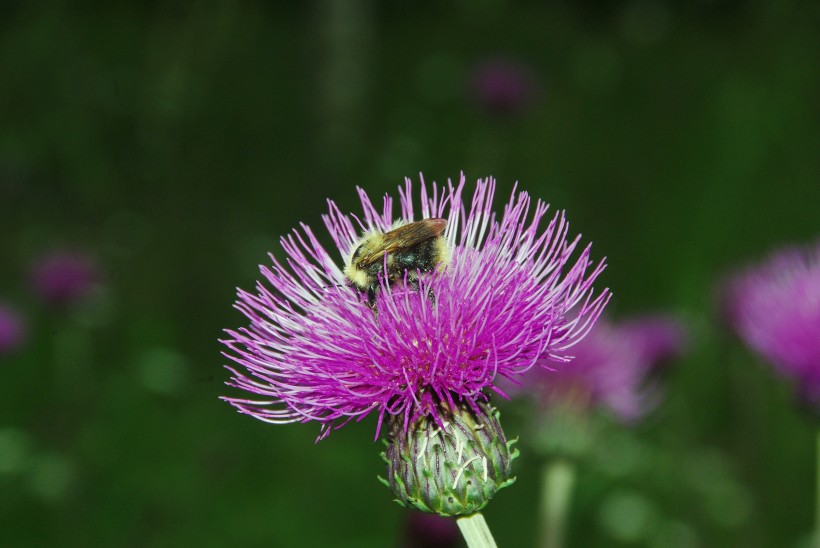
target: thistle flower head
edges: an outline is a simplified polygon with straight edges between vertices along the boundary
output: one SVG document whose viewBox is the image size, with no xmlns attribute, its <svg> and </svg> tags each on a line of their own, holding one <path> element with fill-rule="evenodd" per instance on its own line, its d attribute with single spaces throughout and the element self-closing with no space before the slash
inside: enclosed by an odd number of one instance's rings
<svg viewBox="0 0 820 548">
<path fill-rule="evenodd" d="M 393 199 L 385 195 L 379 210 L 361 188 L 362 215 L 343 214 L 332 200 L 323 221 L 336 247 L 328 252 L 311 228 L 304 224 L 281 240 L 285 258 L 271 255 L 272 265 L 260 267 L 264 278 L 253 291 L 239 291 L 236 307 L 248 317 L 250 326 L 228 331 L 226 355 L 236 363 L 230 384 L 253 395 L 249 398 L 224 398 L 243 412 L 270 423 L 320 422 L 320 439 L 348 421 L 378 414 L 377 436 L 384 420 L 399 421 L 404 429 L 426 417 L 443 427 L 442 409 L 472 408 L 477 414 L 491 391 L 504 395 L 498 385 L 499 378 L 514 379 L 530 369 L 566 360 L 566 351 L 587 333 L 610 297 L 607 290 L 594 294 L 592 284 L 605 265 L 591 263 L 589 246 L 579 249 L 579 237 L 568 240 L 569 227 L 562 212 L 547 218 L 547 205 L 515 190 L 498 218 L 491 209 L 496 183 L 491 179 L 478 181 L 471 198 L 465 200 L 466 183 L 463 176 L 457 185 L 422 184 L 416 200 L 409 179 L 400 190 L 400 211 L 394 215 Z M 397 219 L 407 222 L 437 217 L 446 220 L 444 236 L 452 254 L 446 268 L 418 274 L 418 287 L 381 281 L 374 306 L 344 278 L 341 262 L 350 260 L 363 232 L 388 232 Z"/>
<path fill-rule="evenodd" d="M 724 312 L 729 322 L 746 343 L 774 365 L 780 374 L 797 382 L 800 394 L 816 405 L 820 405 L 820 241 L 812 247 L 779 249 L 759 264 L 748 267 L 733 276 L 725 283 L 723 298 Z"/>
<path fill-rule="evenodd" d="M 620 321 L 616 325 L 617 330 L 637 348 L 643 362 L 650 369 L 661 366 L 682 356 L 687 349 L 689 341 L 689 335 L 687 327 L 681 319 L 672 315 L 650 314 L 635 317 Z"/>
<path fill-rule="evenodd" d="M 644 416 L 658 401 L 658 386 L 646 381 L 656 366 L 681 354 L 685 348 L 686 334 L 683 324 L 671 316 L 650 315 L 634 318 L 624 322 L 599 321 L 587 337 L 572 349 L 574 359 L 569 363 L 557 366 L 552 370 L 534 370 L 528 377 L 528 391 L 536 396 L 543 406 L 566 405 L 581 410 L 602 406 L 624 422 L 632 422 Z"/>
<path fill-rule="evenodd" d="M 98 263 L 95 257 L 85 252 L 60 249 L 46 254 L 37 259 L 31 269 L 31 280 L 35 291 L 44 301 L 56 305 L 60 305 L 81 300 L 89 295 L 99 282 L 101 277 Z"/>
<path fill-rule="evenodd" d="M 496 57 L 485 60 L 474 67 L 469 82 L 469 90 L 475 103 L 487 113 L 501 115 L 514 115 L 524 110 L 533 103 L 536 95 L 537 82 L 533 72 L 525 65 L 519 61 L 503 57 Z"/>
</svg>

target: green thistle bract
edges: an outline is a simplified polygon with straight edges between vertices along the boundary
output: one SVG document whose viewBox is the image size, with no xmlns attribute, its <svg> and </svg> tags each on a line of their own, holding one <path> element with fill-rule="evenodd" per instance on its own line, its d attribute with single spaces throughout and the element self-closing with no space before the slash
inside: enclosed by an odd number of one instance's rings
<svg viewBox="0 0 820 548">
<path fill-rule="evenodd" d="M 386 450 L 383 454 L 388 470 L 388 479 L 378 478 L 391 489 L 401 505 L 445 516 L 467 515 L 480 511 L 499 490 L 513 483 L 516 479 L 511 476 L 512 461 L 518 456 L 518 450 L 511 447 L 517 440 L 507 441 L 499 421 L 500 413 L 487 402 L 477 402 L 480 413 L 476 413 L 467 403 L 456 403 L 454 410 L 447 402 L 438 403 L 438 415 L 442 420 L 443 429 L 430 414 L 424 415 L 405 428 L 402 417 L 393 417 L 390 423 Z"/>
</svg>

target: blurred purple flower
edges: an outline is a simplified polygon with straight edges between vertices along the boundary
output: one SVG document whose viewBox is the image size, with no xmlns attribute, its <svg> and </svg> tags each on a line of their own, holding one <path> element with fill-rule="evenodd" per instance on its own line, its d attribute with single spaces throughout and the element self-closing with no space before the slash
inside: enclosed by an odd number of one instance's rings
<svg viewBox="0 0 820 548">
<path fill-rule="evenodd" d="M 601 319 L 587 337 L 572 349 L 573 360 L 549 370 L 534 370 L 529 374 L 527 391 L 534 394 L 546 408 L 556 405 L 569 405 L 582 410 L 597 406 L 607 409 L 624 422 L 633 422 L 644 416 L 657 403 L 659 395 L 657 386 L 647 382 L 649 376 L 660 363 L 681 356 L 686 344 L 686 330 L 682 323 L 670 316 L 644 316 L 623 322 L 614 323 Z"/>
<path fill-rule="evenodd" d="M 688 342 L 687 330 L 681 320 L 671 315 L 646 315 L 618 322 L 617 329 L 639 349 L 641 360 L 652 368 L 669 362 L 679 358 L 685 352 Z"/>
<path fill-rule="evenodd" d="M 478 414 L 478 403 L 487 399 L 487 390 L 503 394 L 497 384 L 498 377 L 513 379 L 533 367 L 565 361 L 567 350 L 586 335 L 610 297 L 607 289 L 594 296 L 592 284 L 604 267 L 603 261 L 593 266 L 588 245 L 570 262 L 580 238 L 567 240 L 569 227 L 561 211 L 544 224 L 548 205 L 531 199 L 527 193 L 514 191 L 499 221 L 491 209 L 495 186 L 494 179 L 478 181 L 468 209 L 462 196 L 466 184 L 463 174 L 458 186 L 421 185 L 421 218 L 444 218 L 447 222 L 444 236 L 452 249 L 452 259 L 444 272 L 422 274 L 418 292 L 383 283 L 378 293 L 377 314 L 345 279 L 340 267 L 305 224 L 280 241 L 288 259 L 282 262 L 271 255 L 273 267 L 259 267 L 268 283 L 257 283 L 256 292 L 239 291 L 236 307 L 250 319 L 250 327 L 227 331 L 227 357 L 239 364 L 229 384 L 254 394 L 258 399 L 224 398 L 242 412 L 271 423 L 319 421 L 322 425 L 320 439 L 352 419 L 360 420 L 374 411 L 379 417 L 376 436 L 385 417 L 403 418 L 405 426 L 426 415 L 441 423 L 438 402 L 469 404 Z M 366 193 L 359 188 L 364 220 L 343 213 L 329 200 L 329 214 L 323 217 L 340 258 L 347 259 L 357 246 L 360 231 L 388 231 L 394 221 L 392 197 L 385 195 L 382 212 L 376 210 Z M 416 219 L 410 180 L 399 190 L 402 221 Z"/>
<path fill-rule="evenodd" d="M 54 305 L 62 305 L 82 300 L 88 296 L 101 280 L 99 265 L 96 258 L 87 252 L 64 250 L 56 250 L 42 256 L 33 265 L 31 269 L 31 276 L 32 284 L 37 294 L 45 301 Z"/>
<path fill-rule="evenodd" d="M 25 339 L 26 333 L 26 327 L 23 317 L 15 310 L 7 305 L 0 303 L 0 356 L 9 354 L 21 346 Z"/>
<path fill-rule="evenodd" d="M 514 115 L 524 110 L 534 102 L 536 95 L 537 81 L 531 70 L 521 62 L 510 58 L 496 57 L 475 65 L 469 78 L 469 92 L 475 102 L 483 109 L 491 114 L 502 115 Z"/>
<path fill-rule="evenodd" d="M 771 362 L 780 374 L 796 381 L 800 395 L 815 405 L 820 404 L 820 241 L 812 247 L 779 249 L 759 264 L 753 265 L 729 278 L 723 287 L 724 314 L 731 325 L 747 344 Z"/>
<path fill-rule="evenodd" d="M 404 541 L 402 545 L 406 548 L 448 548 L 461 546 L 461 534 L 454 518 L 450 517 L 444 517 L 434 514 L 416 511 L 409 511 L 407 516 Z"/>
</svg>

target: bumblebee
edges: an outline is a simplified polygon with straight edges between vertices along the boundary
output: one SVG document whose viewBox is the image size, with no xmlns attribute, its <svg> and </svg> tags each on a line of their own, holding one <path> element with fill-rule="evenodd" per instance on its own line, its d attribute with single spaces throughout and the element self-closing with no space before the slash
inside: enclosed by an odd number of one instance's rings
<svg viewBox="0 0 820 548">
<path fill-rule="evenodd" d="M 436 218 L 407 223 L 396 223 L 388 232 L 369 232 L 364 235 L 352 253 L 344 269 L 344 274 L 353 287 L 366 294 L 370 308 L 375 308 L 376 292 L 380 285 L 380 279 L 386 267 L 386 281 L 390 286 L 406 283 L 417 290 L 419 274 L 445 267 L 449 262 L 451 254 L 450 249 L 443 235 L 446 225 L 446 220 Z"/>
</svg>

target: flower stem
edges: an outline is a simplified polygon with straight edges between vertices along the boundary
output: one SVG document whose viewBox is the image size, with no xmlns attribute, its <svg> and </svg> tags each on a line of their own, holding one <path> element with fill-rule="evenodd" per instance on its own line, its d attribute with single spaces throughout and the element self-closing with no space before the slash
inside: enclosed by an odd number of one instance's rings
<svg viewBox="0 0 820 548">
<path fill-rule="evenodd" d="M 568 460 L 561 458 L 557 458 L 543 465 L 542 472 L 542 483 L 540 521 L 541 527 L 539 543 L 540 548 L 561 548 L 564 543 L 566 521 L 571 494 L 575 479 L 575 472 L 573 464 Z"/>
<path fill-rule="evenodd" d="M 457 518 L 457 524 L 467 544 L 468 548 L 498 548 L 482 514 L 478 511 L 477 513 Z"/>
</svg>

